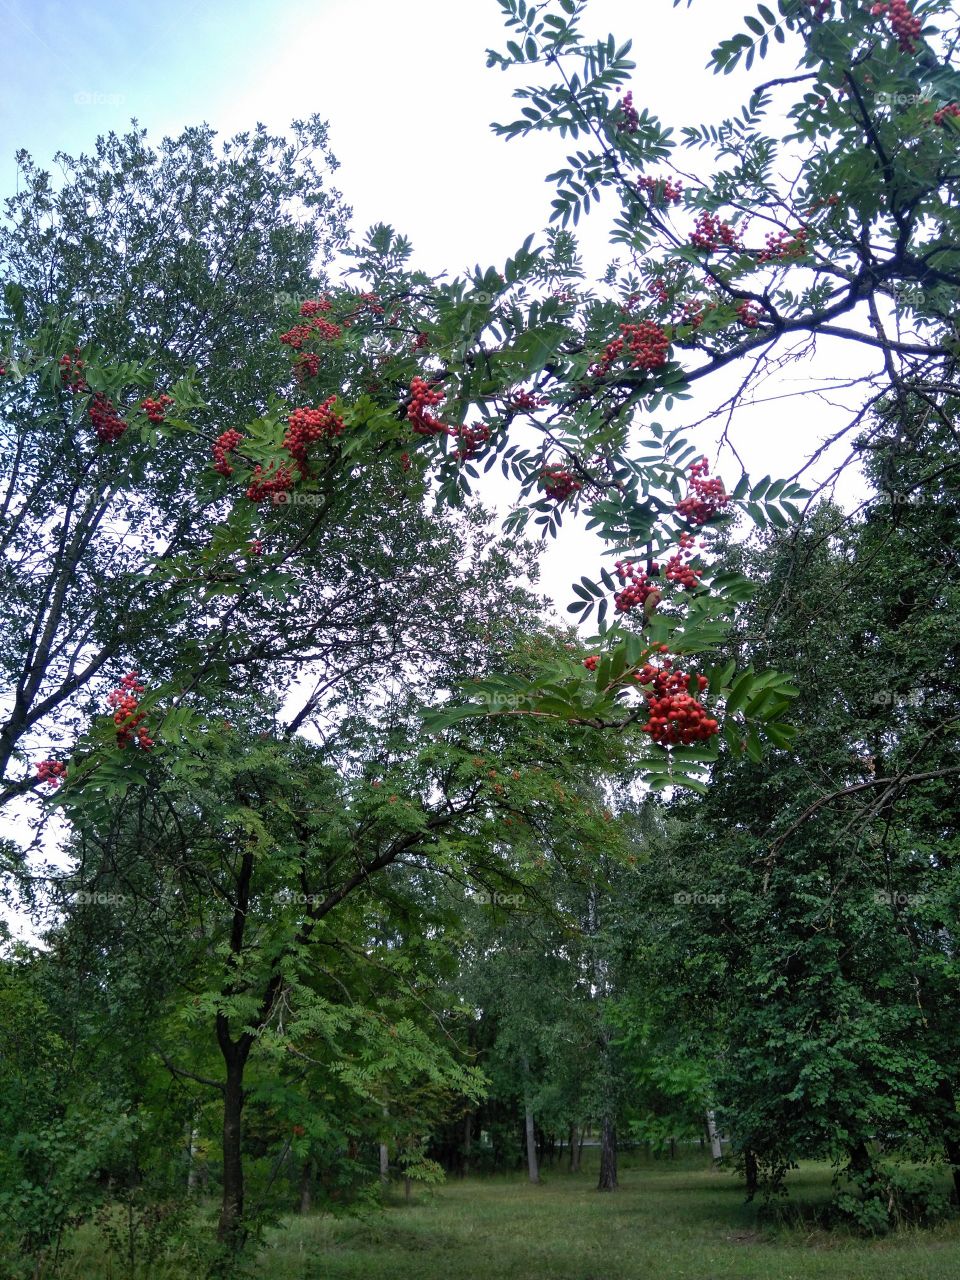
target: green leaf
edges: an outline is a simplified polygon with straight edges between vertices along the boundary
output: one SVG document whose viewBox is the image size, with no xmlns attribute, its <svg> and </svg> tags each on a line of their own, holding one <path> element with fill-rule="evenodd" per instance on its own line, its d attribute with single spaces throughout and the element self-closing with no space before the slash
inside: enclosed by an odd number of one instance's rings
<svg viewBox="0 0 960 1280">
<path fill-rule="evenodd" d="M 754 685 L 755 675 L 752 669 L 748 669 L 739 676 L 732 687 L 726 702 L 727 715 L 732 716 L 746 701 L 750 695 Z"/>
</svg>

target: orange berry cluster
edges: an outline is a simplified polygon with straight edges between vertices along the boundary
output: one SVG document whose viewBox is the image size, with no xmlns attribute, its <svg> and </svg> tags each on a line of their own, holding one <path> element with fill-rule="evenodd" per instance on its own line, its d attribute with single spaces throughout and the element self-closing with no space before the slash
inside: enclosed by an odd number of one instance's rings
<svg viewBox="0 0 960 1280">
<path fill-rule="evenodd" d="M 476 456 L 481 446 L 490 439 L 491 432 L 489 426 L 482 423 L 469 427 L 465 426 L 449 433 L 458 440 L 458 445 L 454 452 L 455 458 L 459 461 L 466 461 Z"/>
<path fill-rule="evenodd" d="M 331 409 L 337 397 L 331 394 L 318 409 L 299 408 L 289 415 L 288 422 L 289 426 L 281 445 L 294 458 L 302 472 L 306 470 L 307 461 L 306 457 L 308 446 L 320 439 L 333 439 L 344 431 L 344 420 Z"/>
<path fill-rule="evenodd" d="M 915 40 L 920 36 L 922 29 L 922 22 L 914 16 L 906 0 L 890 0 L 890 3 L 875 3 L 870 10 L 872 16 L 886 16 L 890 23 L 893 33 L 897 37 L 899 49 L 903 52 L 916 53 Z"/>
<path fill-rule="evenodd" d="M 300 351 L 305 340 L 316 334 L 326 341 L 331 341 L 341 336 L 342 331 L 340 326 L 321 318 L 314 318 L 307 324 L 296 325 L 288 332 L 280 336 L 280 342 L 290 346 L 294 350 Z"/>
<path fill-rule="evenodd" d="M 651 595 L 660 596 L 660 585 L 643 570 L 637 569 L 631 560 L 616 561 L 614 566 L 617 576 L 624 587 L 614 595 L 614 603 L 617 611 L 626 613 L 637 607 L 642 607 Z M 653 574 L 659 574 L 659 568 L 655 564 L 650 567 Z"/>
<path fill-rule="evenodd" d="M 679 550 L 665 564 L 665 576 L 667 580 L 690 590 L 698 586 L 703 571 L 692 568 L 689 562 L 695 555 L 695 538 L 693 534 L 684 531 L 679 538 Z"/>
<path fill-rule="evenodd" d="M 313 352 L 303 352 L 296 357 L 293 367 L 294 375 L 299 382 L 304 382 L 307 377 L 316 377 L 320 367 L 320 356 Z"/>
<path fill-rule="evenodd" d="M 801 229 L 796 232 L 783 231 L 776 233 L 771 232 L 766 235 L 766 248 L 759 253 L 757 259 L 758 263 L 765 263 L 772 260 L 783 261 L 803 257 L 808 251 L 808 231 Z"/>
<path fill-rule="evenodd" d="M 246 497 L 252 501 L 259 502 L 269 498 L 276 503 L 283 500 L 281 496 L 289 492 L 293 484 L 294 479 L 292 471 L 288 466 L 271 463 L 265 471 L 259 464 L 255 468 L 246 491 Z"/>
<path fill-rule="evenodd" d="M 139 672 L 133 672 L 122 677 L 119 688 L 112 691 L 108 698 L 108 705 L 114 709 L 113 721 L 116 727 L 117 746 L 122 749 L 134 741 L 144 750 L 149 751 L 154 744 L 145 725 L 146 713 L 139 710 L 139 697 L 144 691 L 144 686 L 139 682 Z"/>
<path fill-rule="evenodd" d="M 567 469 L 559 466 L 543 467 L 540 473 L 539 484 L 547 496 L 559 502 L 563 502 L 573 494 L 582 488 L 581 482 Z"/>
<path fill-rule="evenodd" d="M 96 393 L 88 407 L 88 414 L 94 427 L 98 439 L 105 443 L 113 443 L 122 436 L 127 429 L 128 425 L 117 413 L 112 400 L 101 393 Z"/>
<path fill-rule="evenodd" d="M 309 321 L 308 323 L 295 325 L 292 329 L 280 337 L 280 341 L 298 352 L 306 340 L 315 334 L 328 341 L 338 338 L 342 331 L 339 326 L 320 317 L 318 313 L 331 311 L 331 303 L 328 298 L 303 302 L 298 313 Z"/>
<path fill-rule="evenodd" d="M 67 765 L 63 762 L 52 760 L 37 761 L 35 765 L 39 783 L 48 783 L 51 787 L 55 788 L 61 784 L 67 771 Z"/>
<path fill-rule="evenodd" d="M 507 408 L 514 413 L 529 412 L 548 405 L 550 400 L 546 397 L 539 397 L 528 391 L 522 389 L 509 396 L 507 403 Z"/>
<path fill-rule="evenodd" d="M 722 247 L 736 249 L 743 249 L 742 242 L 733 227 L 713 213 L 704 210 L 698 217 L 694 231 L 691 235 L 690 242 L 693 247 L 712 251 Z"/>
<path fill-rule="evenodd" d="M 939 126 L 944 126 L 947 117 L 960 118 L 960 107 L 957 103 L 953 102 L 942 108 L 936 111 L 933 117 L 934 123 Z"/>
<path fill-rule="evenodd" d="M 241 443 L 243 436 L 239 431 L 231 429 L 222 433 L 217 439 L 212 448 L 214 460 L 214 469 L 220 474 L 227 477 L 233 474 L 234 469 L 227 459 L 227 455 L 231 452 Z"/>
<path fill-rule="evenodd" d="M 596 670 L 600 661 L 599 655 L 590 655 L 582 662 L 586 669 L 592 672 Z"/>
<path fill-rule="evenodd" d="M 419 377 L 413 377 L 410 386 L 411 399 L 407 408 L 407 417 L 415 433 L 426 436 L 447 433 L 447 426 L 428 411 L 444 399 L 443 391 L 434 388 L 425 380 Z"/>
<path fill-rule="evenodd" d="M 761 318 L 761 312 L 758 304 L 748 300 L 744 300 L 737 306 L 737 316 L 740 322 L 744 327 L 752 329 L 759 327 Z"/>
<path fill-rule="evenodd" d="M 667 178 L 656 178 L 652 176 L 645 176 L 639 180 L 638 186 L 640 190 L 649 195 L 651 202 L 658 205 L 669 204 L 678 204 L 682 201 L 683 187 L 682 179 L 675 182 Z"/>
<path fill-rule="evenodd" d="M 676 507 L 677 512 L 692 524 L 700 525 L 722 512 L 730 501 L 730 496 L 725 493 L 721 478 L 708 478 L 709 465 L 706 456 L 690 465 L 689 493 Z"/>
<path fill-rule="evenodd" d="M 672 670 L 672 659 L 666 659 L 662 668 L 647 662 L 635 677 L 640 686 L 651 686 L 646 692 L 649 718 L 641 728 L 662 746 L 688 745 L 707 740 L 719 732 L 719 724 L 708 713 L 698 699 L 689 693 L 690 675 L 680 670 Z M 707 688 L 709 681 L 703 675 L 695 677 L 700 693 Z"/>
<path fill-rule="evenodd" d="M 82 392 L 89 389 L 83 374 L 84 362 L 80 356 L 80 347 L 75 347 L 72 354 L 64 354 L 58 361 L 61 373 L 61 382 L 67 386 L 74 393 Z"/>
<path fill-rule="evenodd" d="M 660 325 L 649 321 L 643 321 L 637 324 L 620 324 L 621 337 L 608 343 L 597 362 L 588 371 L 594 376 L 604 376 L 615 361 L 623 356 L 626 351 L 630 354 L 630 366 L 651 371 L 666 364 L 670 340 Z"/>
<path fill-rule="evenodd" d="M 152 424 L 158 425 L 163 423 L 166 410 L 175 403 L 173 398 L 166 394 L 162 394 L 156 399 L 148 397 L 141 401 L 139 407 L 143 409 Z"/>
</svg>

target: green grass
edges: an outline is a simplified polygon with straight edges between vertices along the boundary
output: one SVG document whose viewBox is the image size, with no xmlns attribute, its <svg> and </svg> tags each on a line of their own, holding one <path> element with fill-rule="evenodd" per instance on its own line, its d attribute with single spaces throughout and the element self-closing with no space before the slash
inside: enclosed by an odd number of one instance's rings
<svg viewBox="0 0 960 1280">
<path fill-rule="evenodd" d="M 960 1222 L 871 1240 L 848 1233 L 770 1225 L 745 1201 L 741 1183 L 691 1155 L 675 1161 L 638 1161 L 623 1170 L 618 1193 L 598 1194 L 592 1171 L 571 1177 L 563 1170 L 546 1171 L 544 1184 L 534 1188 L 519 1176 L 456 1181 L 359 1219 L 291 1216 L 280 1229 L 269 1231 L 268 1244 L 250 1273 L 265 1280 L 755 1280 L 960 1280 Z M 830 1197 L 830 1170 L 809 1164 L 790 1176 L 791 1202 L 811 1206 Z M 66 1274 L 72 1280 L 119 1280 L 125 1272 L 104 1258 L 78 1252 Z M 149 1280 L 196 1274 L 157 1267 Z"/>
</svg>

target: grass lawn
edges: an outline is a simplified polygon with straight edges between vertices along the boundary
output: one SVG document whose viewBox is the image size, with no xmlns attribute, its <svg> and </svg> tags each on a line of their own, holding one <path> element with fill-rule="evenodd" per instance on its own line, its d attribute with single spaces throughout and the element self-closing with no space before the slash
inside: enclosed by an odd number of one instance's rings
<svg viewBox="0 0 960 1280">
<path fill-rule="evenodd" d="M 671 1161 L 636 1160 L 622 1170 L 619 1192 L 599 1195 L 592 1171 L 571 1177 L 564 1170 L 546 1171 L 544 1184 L 534 1188 L 519 1176 L 454 1181 L 432 1192 L 419 1191 L 408 1205 L 401 1201 L 361 1220 L 292 1216 L 282 1229 L 270 1231 L 268 1245 L 251 1272 L 264 1280 L 513 1280 L 820 1280 L 960 1280 L 960 1220 L 932 1229 L 873 1239 L 837 1232 L 764 1224 L 754 1206 L 745 1205 L 742 1185 L 729 1174 L 717 1174 L 696 1154 Z M 791 1202 L 827 1200 L 830 1193 L 830 1170 L 810 1164 L 790 1176 Z M 120 1280 L 122 1267 L 79 1253 L 66 1274 L 81 1280 Z M 164 1280 L 182 1273 L 158 1267 L 150 1279 Z"/>
</svg>

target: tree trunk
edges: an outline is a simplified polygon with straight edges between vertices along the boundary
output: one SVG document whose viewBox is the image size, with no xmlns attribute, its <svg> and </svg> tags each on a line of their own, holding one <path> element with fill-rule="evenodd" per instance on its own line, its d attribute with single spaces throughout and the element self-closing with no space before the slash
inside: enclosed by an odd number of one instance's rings
<svg viewBox="0 0 960 1280">
<path fill-rule="evenodd" d="M 584 1131 L 582 1127 L 572 1123 L 570 1133 L 569 1171 L 573 1173 L 579 1173 L 581 1168 L 581 1161 L 584 1137 Z"/>
<path fill-rule="evenodd" d="M 310 1213 L 311 1205 L 311 1194 L 313 1174 L 313 1159 L 308 1159 L 302 1164 L 300 1184 L 300 1204 L 299 1213 L 304 1214 Z"/>
<path fill-rule="evenodd" d="M 744 1155 L 746 1186 L 748 1200 L 752 1200 L 758 1191 L 759 1183 L 759 1172 L 757 1159 L 753 1150 L 749 1148 L 744 1148 Z"/>
<path fill-rule="evenodd" d="M 601 1133 L 600 1164 L 600 1175 L 597 1189 L 601 1191 L 611 1191 L 617 1189 L 617 1150 L 616 1129 L 612 1117 L 604 1115 L 602 1120 Z"/>
<path fill-rule="evenodd" d="M 537 1153 L 534 1116 L 532 1108 L 528 1103 L 525 1112 L 525 1124 L 527 1159 L 529 1181 L 534 1184 L 539 1184 L 540 1180 Z"/>
<path fill-rule="evenodd" d="M 465 1118 L 464 1127 L 463 1152 L 463 1174 L 466 1178 L 470 1173 L 472 1144 L 472 1138 L 474 1114 L 473 1111 L 468 1111 Z"/>
<path fill-rule="evenodd" d="M 198 1136 L 198 1130 L 188 1125 L 188 1158 L 187 1191 L 188 1195 L 192 1195 L 196 1189 L 198 1176 L 195 1153 Z"/>
<path fill-rule="evenodd" d="M 217 1236 L 220 1242 L 237 1250 L 243 1243 L 243 1220 L 244 1190 L 242 1154 L 242 1111 L 244 1103 L 243 1076 L 246 1055 L 238 1051 L 238 1046 L 234 1045 L 227 1061 L 227 1075 L 225 1083 L 222 1140 L 223 1174 L 222 1197 Z"/>
<path fill-rule="evenodd" d="M 715 1122 L 715 1111 L 708 1109 L 706 1112 L 707 1129 L 709 1134 L 712 1158 L 715 1162 L 719 1162 L 722 1158 L 722 1147 L 719 1134 Z"/>
</svg>

